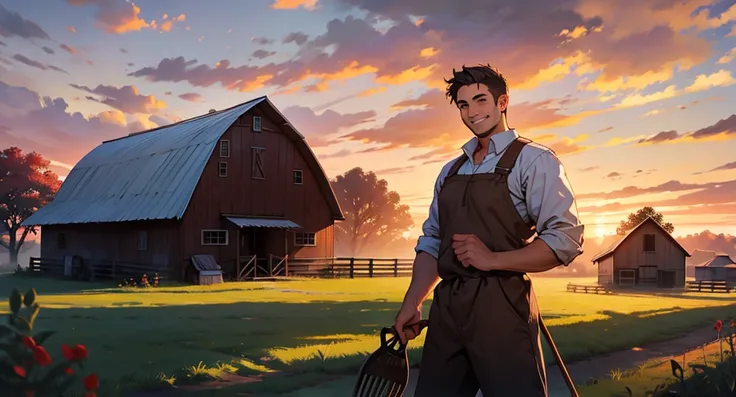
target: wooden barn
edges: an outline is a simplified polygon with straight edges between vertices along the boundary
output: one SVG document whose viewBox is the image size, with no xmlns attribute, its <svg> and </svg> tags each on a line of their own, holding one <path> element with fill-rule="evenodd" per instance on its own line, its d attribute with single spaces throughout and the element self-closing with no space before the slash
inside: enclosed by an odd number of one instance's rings
<svg viewBox="0 0 736 397">
<path fill-rule="evenodd" d="M 687 258 L 686 265 L 686 276 L 693 278 L 695 277 L 695 272 L 696 266 L 699 266 L 712 259 L 716 256 L 716 252 L 711 250 L 694 249 L 691 253 L 691 257 Z"/>
<path fill-rule="evenodd" d="M 686 258 L 690 256 L 686 249 L 675 240 L 675 238 L 650 217 L 632 229 L 609 247 L 593 257 L 592 262 L 598 266 L 598 280 L 599 284 L 623 287 L 645 286 L 665 288 L 685 287 L 685 268 Z"/>
<path fill-rule="evenodd" d="M 266 96 L 220 111 L 212 110 L 204 115 L 102 143 L 81 159 L 70 172 L 53 201 L 28 218 L 23 225 L 41 225 L 41 258 L 79 257 L 86 266 L 120 266 L 125 263 L 152 271 L 165 270 L 175 279 L 185 279 L 192 268 L 191 258 L 196 255 L 212 255 L 228 279 L 241 279 L 254 276 L 256 267 L 261 274 L 284 264 L 284 258 L 334 258 L 334 222 L 345 219 L 322 167 L 303 137 Z"/>
<path fill-rule="evenodd" d="M 695 269 L 695 277 L 696 281 L 725 281 L 729 283 L 736 283 L 736 264 L 727 253 L 716 253 L 714 257 L 707 261 L 696 266 Z"/>
</svg>

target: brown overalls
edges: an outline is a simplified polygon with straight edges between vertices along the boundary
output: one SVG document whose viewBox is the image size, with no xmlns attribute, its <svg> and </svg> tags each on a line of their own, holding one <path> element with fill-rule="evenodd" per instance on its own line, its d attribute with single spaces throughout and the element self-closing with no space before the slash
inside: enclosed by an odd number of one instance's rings
<svg viewBox="0 0 736 397">
<path fill-rule="evenodd" d="M 516 250 L 528 244 L 535 233 L 535 227 L 524 222 L 512 202 L 507 183 L 507 178 L 521 150 L 530 140 L 518 138 L 506 148 L 493 173 L 458 175 L 457 171 L 468 158 L 464 155 L 454 163 L 444 181 L 438 200 L 441 245 L 439 250 L 438 269 L 441 280 L 435 289 L 415 397 L 474 397 L 480 388 L 484 397 L 547 397 L 546 374 L 542 352 L 538 320 L 538 307 L 529 277 L 524 273 L 504 271 L 481 271 L 471 266 L 465 268 L 456 257 L 452 245 L 452 234 L 474 234 L 494 252 Z"/>
</svg>

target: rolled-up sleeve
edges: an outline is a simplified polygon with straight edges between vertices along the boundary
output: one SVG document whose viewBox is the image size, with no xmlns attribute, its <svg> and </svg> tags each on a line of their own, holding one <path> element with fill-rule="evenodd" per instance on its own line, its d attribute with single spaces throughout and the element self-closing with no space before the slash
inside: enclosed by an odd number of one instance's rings
<svg viewBox="0 0 736 397">
<path fill-rule="evenodd" d="M 418 239 L 415 251 L 417 253 L 424 251 L 436 259 L 439 257 L 440 239 L 438 208 L 438 198 L 444 177 L 447 171 L 445 166 L 436 180 L 433 193 L 433 198 L 429 210 L 428 217 L 423 224 L 422 229 L 422 234 Z"/>
<path fill-rule="evenodd" d="M 584 226 L 580 221 L 573 191 L 567 177 L 564 167 L 553 152 L 545 150 L 535 159 L 522 177 L 522 181 L 526 188 L 526 205 L 530 216 L 536 224 L 538 238 L 544 241 L 553 251 L 561 264 L 567 266 L 578 256 L 583 252 L 584 236 Z"/>
</svg>

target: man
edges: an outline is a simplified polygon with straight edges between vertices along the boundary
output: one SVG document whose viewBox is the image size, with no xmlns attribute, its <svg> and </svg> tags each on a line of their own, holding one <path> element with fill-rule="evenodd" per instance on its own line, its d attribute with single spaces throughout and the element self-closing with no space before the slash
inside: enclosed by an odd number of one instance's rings
<svg viewBox="0 0 736 397">
<path fill-rule="evenodd" d="M 527 273 L 543 272 L 560 265 L 567 265 L 582 252 L 584 229 L 578 218 L 574 196 L 562 165 L 552 150 L 520 137 L 515 130 L 508 127 L 506 116 L 509 100 L 505 78 L 489 66 L 463 67 L 448 82 L 447 95 L 457 106 L 463 122 L 475 136 L 462 147 L 463 155 L 445 165 L 437 178 L 429 215 L 417 244 L 412 279 L 394 325 L 402 342 L 415 338 L 421 330 L 404 326 L 420 321 L 422 303 L 434 287 L 434 295 L 415 397 L 473 397 L 480 389 L 485 397 L 539 397 L 548 395 L 545 369 L 539 332 L 537 301 Z"/>
</svg>

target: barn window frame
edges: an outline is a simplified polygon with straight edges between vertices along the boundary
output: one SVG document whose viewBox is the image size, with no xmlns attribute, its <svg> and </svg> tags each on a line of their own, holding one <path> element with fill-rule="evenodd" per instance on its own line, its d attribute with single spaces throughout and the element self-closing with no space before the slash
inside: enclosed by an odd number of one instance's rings
<svg viewBox="0 0 736 397">
<path fill-rule="evenodd" d="M 148 249 L 148 231 L 144 230 L 142 230 L 137 232 L 137 250 L 140 251 L 147 251 Z"/>
<path fill-rule="evenodd" d="M 312 232 L 294 232 L 294 246 L 316 246 L 317 242 L 316 233 Z"/>
<path fill-rule="evenodd" d="M 252 179 L 262 180 L 266 180 L 265 169 L 265 154 L 266 148 L 262 147 L 251 147 L 251 173 Z"/>
<path fill-rule="evenodd" d="M 303 185 L 303 170 L 299 169 L 294 169 L 293 172 L 293 183 L 296 185 Z"/>
<path fill-rule="evenodd" d="M 656 250 L 656 235 L 654 234 L 644 234 L 643 239 L 643 251 L 646 252 L 655 252 Z"/>
<path fill-rule="evenodd" d="M 228 175 L 228 165 L 227 161 L 219 161 L 218 164 L 218 176 L 222 178 L 226 178 Z"/>
<path fill-rule="evenodd" d="M 201 246 L 225 246 L 229 245 L 229 234 L 228 230 L 220 229 L 201 229 Z"/>
<path fill-rule="evenodd" d="M 261 132 L 262 130 L 262 117 L 260 116 L 255 116 L 255 114 L 252 118 L 252 131 L 255 132 Z"/>
<path fill-rule="evenodd" d="M 230 141 L 224 139 L 220 141 L 219 152 L 219 157 L 224 158 L 229 158 L 230 156 Z"/>
</svg>

